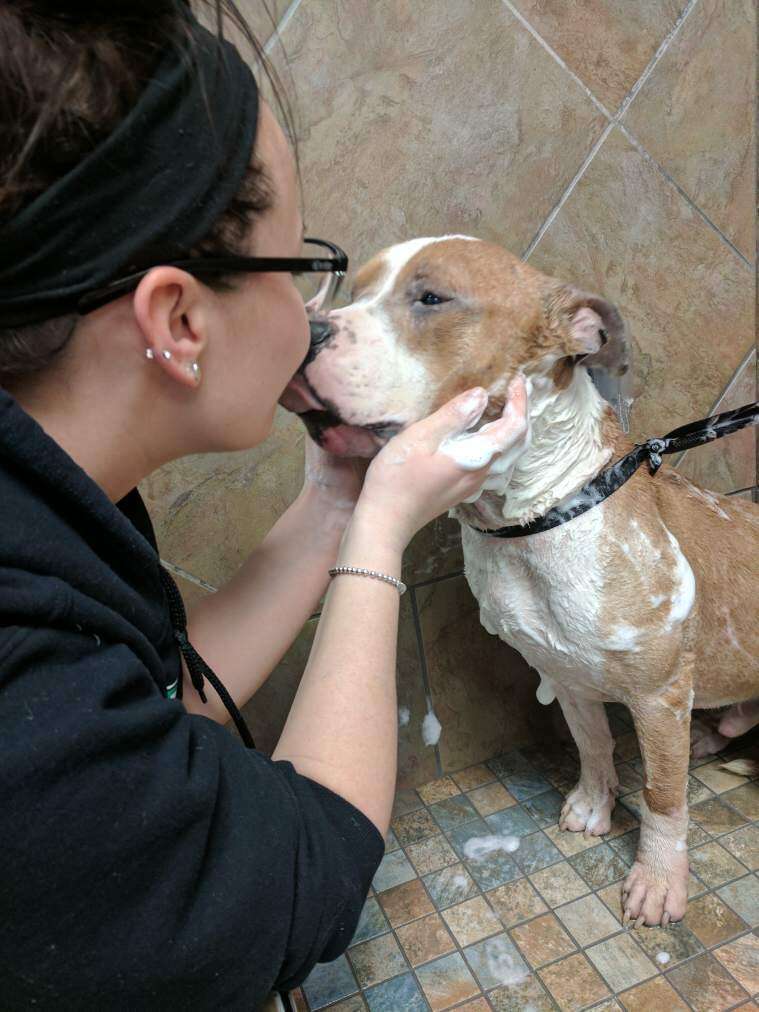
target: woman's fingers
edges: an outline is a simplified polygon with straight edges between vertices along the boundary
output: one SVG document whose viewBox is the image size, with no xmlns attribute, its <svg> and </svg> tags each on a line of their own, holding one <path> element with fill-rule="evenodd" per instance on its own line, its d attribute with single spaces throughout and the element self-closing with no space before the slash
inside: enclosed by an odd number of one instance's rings
<svg viewBox="0 0 759 1012">
<path fill-rule="evenodd" d="M 444 439 L 464 432 L 479 421 L 488 403 L 488 393 L 480 386 L 464 392 L 446 403 L 434 413 L 413 426 L 415 433 L 434 450 Z"/>
<path fill-rule="evenodd" d="M 466 470 L 477 471 L 484 469 L 489 473 L 501 473 L 510 468 L 523 448 L 528 434 L 526 386 L 523 377 L 515 377 L 509 386 L 509 396 L 500 419 L 486 424 L 475 433 L 455 433 L 444 438 L 439 449 Z"/>
</svg>

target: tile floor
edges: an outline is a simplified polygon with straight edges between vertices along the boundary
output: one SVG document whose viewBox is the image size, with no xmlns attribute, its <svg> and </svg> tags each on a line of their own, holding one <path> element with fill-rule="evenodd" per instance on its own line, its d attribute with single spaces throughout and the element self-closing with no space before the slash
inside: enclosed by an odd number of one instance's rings
<svg viewBox="0 0 759 1012">
<path fill-rule="evenodd" d="M 543 1012 L 550 1009 L 649 1012 L 691 1009 L 701 1012 L 756 1008 L 759 985 L 759 783 L 724 771 L 718 758 L 693 763 L 690 778 L 690 903 L 685 921 L 667 928 L 622 929 L 619 885 L 634 857 L 642 777 L 637 743 L 626 709 L 609 708 L 622 792 L 609 836 L 590 840 L 558 830 L 557 819 L 564 794 L 574 786 L 578 766 L 574 754 L 563 747 L 522 749 L 398 794 L 386 851 L 349 952 L 332 963 L 318 966 L 294 997 L 297 1010 L 344 1012 L 417 1012 L 456 1009 L 468 1012 Z M 519 838 L 517 850 L 466 855 L 467 840 L 497 833 Z"/>
</svg>

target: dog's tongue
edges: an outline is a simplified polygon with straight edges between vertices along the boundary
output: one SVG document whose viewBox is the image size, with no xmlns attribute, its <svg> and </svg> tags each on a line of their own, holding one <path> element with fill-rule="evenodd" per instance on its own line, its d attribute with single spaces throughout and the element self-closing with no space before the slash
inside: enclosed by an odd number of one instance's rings
<svg viewBox="0 0 759 1012">
<path fill-rule="evenodd" d="M 338 456 L 350 456 L 373 457 L 384 442 L 365 428 L 346 424 L 328 410 L 312 390 L 302 375 L 297 374 L 290 382 L 281 396 L 279 402 L 284 408 L 301 416 L 313 439 L 327 451 Z"/>
<path fill-rule="evenodd" d="M 325 411 L 325 407 L 318 399 L 300 374 L 296 374 L 290 381 L 279 399 L 279 403 L 286 409 L 295 413 L 300 414 L 313 410 Z"/>
</svg>

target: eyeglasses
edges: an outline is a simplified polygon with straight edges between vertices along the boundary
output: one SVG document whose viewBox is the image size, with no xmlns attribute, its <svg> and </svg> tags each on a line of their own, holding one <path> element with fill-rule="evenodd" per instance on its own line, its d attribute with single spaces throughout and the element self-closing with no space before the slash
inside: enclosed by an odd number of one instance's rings
<svg viewBox="0 0 759 1012">
<path fill-rule="evenodd" d="M 200 279 L 206 276 L 218 276 L 236 273 L 255 273 L 286 272 L 291 273 L 310 314 L 322 314 L 328 311 L 340 288 L 348 269 L 348 256 L 339 246 L 321 239 L 308 238 L 304 240 L 303 256 L 292 258 L 260 257 L 246 257 L 196 258 L 163 262 L 161 266 L 175 266 Z M 84 315 L 135 289 L 153 266 L 116 280 L 82 296 L 77 305 L 77 311 Z"/>
</svg>

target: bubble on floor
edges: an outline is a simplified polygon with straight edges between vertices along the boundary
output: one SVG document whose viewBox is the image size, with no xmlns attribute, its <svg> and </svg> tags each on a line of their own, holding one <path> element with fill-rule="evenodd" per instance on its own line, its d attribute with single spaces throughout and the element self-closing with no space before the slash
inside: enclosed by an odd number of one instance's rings
<svg viewBox="0 0 759 1012">
<path fill-rule="evenodd" d="M 433 746 L 437 744 L 441 735 L 442 727 L 433 710 L 431 708 L 425 716 L 422 725 L 422 737 L 425 745 L 429 746 Z"/>
<path fill-rule="evenodd" d="M 509 948 L 509 943 L 500 938 L 494 938 L 485 943 L 484 952 L 490 976 L 502 985 L 516 985 L 525 980 L 529 975 L 523 964 L 521 966 L 515 962 L 513 955 Z"/>
<path fill-rule="evenodd" d="M 666 965 L 670 961 L 671 957 L 669 953 L 665 951 L 661 951 L 656 954 L 655 960 L 661 965 Z"/>
<path fill-rule="evenodd" d="M 404 727 L 408 725 L 410 718 L 410 709 L 406 706 L 400 706 L 398 709 L 398 721 L 399 727 Z"/>
<path fill-rule="evenodd" d="M 490 854 L 501 851 L 511 853 L 519 849 L 519 839 L 514 836 L 493 834 L 487 836 L 470 838 L 465 844 L 463 849 L 466 859 L 477 861 L 481 860 Z"/>
</svg>

